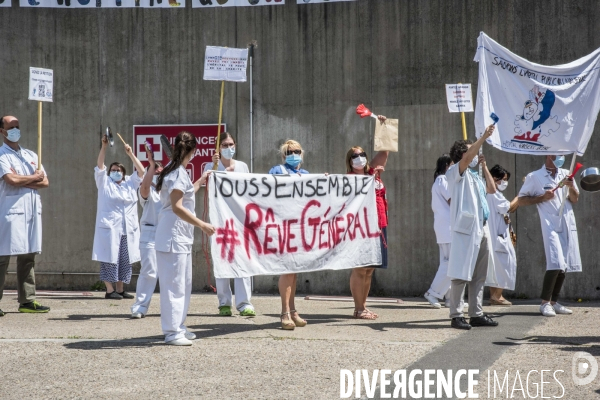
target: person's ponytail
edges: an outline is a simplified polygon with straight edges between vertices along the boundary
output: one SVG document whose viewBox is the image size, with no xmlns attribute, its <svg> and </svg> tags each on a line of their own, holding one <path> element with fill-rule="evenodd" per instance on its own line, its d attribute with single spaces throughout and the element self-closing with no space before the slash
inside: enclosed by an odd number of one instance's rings
<svg viewBox="0 0 600 400">
<path fill-rule="evenodd" d="M 182 131 L 176 137 L 173 150 L 173 156 L 171 160 L 160 174 L 156 186 L 156 191 L 160 192 L 163 182 L 165 176 L 177 169 L 181 166 L 186 156 L 192 151 L 196 150 L 196 142 L 195 138 L 190 132 Z"/>
</svg>

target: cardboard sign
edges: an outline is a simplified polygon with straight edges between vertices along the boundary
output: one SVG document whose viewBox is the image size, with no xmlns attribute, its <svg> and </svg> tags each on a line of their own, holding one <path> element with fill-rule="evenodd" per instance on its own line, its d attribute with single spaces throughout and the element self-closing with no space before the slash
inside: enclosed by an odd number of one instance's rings
<svg viewBox="0 0 600 400">
<path fill-rule="evenodd" d="M 134 149 L 136 156 L 142 163 L 144 167 L 148 166 L 148 162 L 144 142 L 148 141 L 152 148 L 155 161 L 160 161 L 164 166 L 169 162 L 169 158 L 164 150 L 159 137 L 164 134 L 173 147 L 176 136 L 182 131 L 186 131 L 192 134 L 196 137 L 197 147 L 195 155 L 191 162 L 186 167 L 192 181 L 199 179 L 206 163 L 211 162 L 215 151 L 216 144 L 217 124 L 205 124 L 203 125 L 136 125 L 133 127 L 134 137 Z M 226 124 L 221 124 L 221 132 L 226 132 Z"/>
<path fill-rule="evenodd" d="M 378 120 L 375 122 L 376 126 L 374 138 L 374 151 L 387 151 L 398 152 L 398 119 L 387 119 L 383 124 Z"/>
<path fill-rule="evenodd" d="M 204 74 L 203 80 L 233 81 L 234 82 L 246 82 L 246 73 L 248 57 L 248 48 L 240 49 L 211 46 L 207 46 L 205 55 Z"/>
<path fill-rule="evenodd" d="M 53 70 L 40 68 L 30 67 L 29 86 L 29 100 L 52 102 L 53 100 Z"/>
<path fill-rule="evenodd" d="M 471 89 L 471 84 L 446 84 L 446 91 L 448 107 L 450 112 L 474 112 L 473 105 Z"/>
</svg>

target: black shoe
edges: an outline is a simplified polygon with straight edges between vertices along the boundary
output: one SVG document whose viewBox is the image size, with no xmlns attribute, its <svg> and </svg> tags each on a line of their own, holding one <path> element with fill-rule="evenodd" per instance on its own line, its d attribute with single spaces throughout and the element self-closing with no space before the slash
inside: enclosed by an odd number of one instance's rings
<svg viewBox="0 0 600 400">
<path fill-rule="evenodd" d="M 482 315 L 484 316 L 470 318 L 470 322 L 471 326 L 479 327 L 480 326 L 498 326 L 498 322 L 493 320 L 488 316 L 486 315 Z"/>
<path fill-rule="evenodd" d="M 109 293 L 107 292 L 105 295 L 105 299 L 122 300 L 123 298 L 123 296 L 122 296 L 115 291 L 113 291 Z"/>
<path fill-rule="evenodd" d="M 135 296 L 125 291 L 121 292 L 117 292 L 122 298 L 129 299 L 133 299 Z"/>
<path fill-rule="evenodd" d="M 0 308 L 0 317 L 3 317 L 5 314 Z"/>
<path fill-rule="evenodd" d="M 24 304 L 20 304 L 18 311 L 22 313 L 46 313 L 50 311 L 49 307 L 42 306 L 39 302 L 35 301 Z"/>
<path fill-rule="evenodd" d="M 468 323 L 464 317 L 459 317 L 457 318 L 452 318 L 451 324 L 451 328 L 452 327 L 456 329 L 469 330 L 471 329 L 471 325 Z"/>
</svg>

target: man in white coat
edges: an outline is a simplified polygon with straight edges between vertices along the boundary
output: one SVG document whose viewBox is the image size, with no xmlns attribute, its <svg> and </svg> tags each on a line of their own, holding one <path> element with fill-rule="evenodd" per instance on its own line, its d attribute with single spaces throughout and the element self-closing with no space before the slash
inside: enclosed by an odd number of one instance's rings
<svg viewBox="0 0 600 400">
<path fill-rule="evenodd" d="M 17 256 L 17 280 L 19 312 L 28 313 L 47 313 L 51 308 L 43 306 L 35 300 L 35 277 L 34 273 L 35 255 L 41 252 L 42 237 L 41 228 L 41 200 L 37 189 L 47 188 L 49 183 L 43 167 L 38 170 L 38 157 L 34 152 L 22 148 L 18 143 L 21 135 L 18 118 L 11 116 L 5 116 L 0 119 L 0 129 L 5 143 L 0 148 L 0 293 L 0 301 L 2 297 L 6 274 L 11 256 Z M 4 316 L 4 311 L 0 310 L 0 316 Z"/>
<path fill-rule="evenodd" d="M 570 171 L 560 168 L 564 162 L 564 156 L 553 156 L 546 156 L 545 165 L 540 169 L 528 174 L 519 193 L 519 205 L 524 206 L 536 204 L 540 218 L 546 259 L 546 270 L 541 297 L 540 311 L 544 316 L 552 317 L 558 314 L 572 314 L 573 311 L 556 302 L 565 279 L 565 272 L 581 272 L 582 270 L 578 241 L 577 229 L 572 205 L 578 202 L 579 192 L 574 181 L 566 179 Z M 559 216 L 562 201 L 566 201 L 562 216 Z M 565 186 L 553 192 L 551 191 L 562 184 Z"/>
<path fill-rule="evenodd" d="M 452 231 L 449 261 L 448 266 L 448 276 L 452 278 L 449 299 L 451 326 L 458 329 L 469 329 L 473 326 L 495 326 L 499 324 L 483 313 L 483 291 L 487 273 L 489 256 L 488 239 L 484 231 L 489 215 L 489 208 L 487 203 L 485 185 L 476 173 L 472 170 L 479 164 L 478 153 L 485 140 L 490 137 L 494 130 L 494 126 L 490 125 L 479 139 L 473 144 L 463 140 L 455 142 L 449 154 L 455 164 L 447 171 L 446 175 L 452 200 L 451 205 L 451 223 Z M 464 292 L 467 285 L 469 292 L 469 310 L 470 322 L 466 321 L 463 315 L 464 299 Z"/>
</svg>

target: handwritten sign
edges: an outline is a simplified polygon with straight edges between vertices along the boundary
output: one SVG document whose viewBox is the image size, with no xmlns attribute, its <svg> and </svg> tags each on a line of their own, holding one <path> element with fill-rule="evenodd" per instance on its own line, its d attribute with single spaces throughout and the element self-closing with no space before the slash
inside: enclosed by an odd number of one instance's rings
<svg viewBox="0 0 600 400">
<path fill-rule="evenodd" d="M 450 112 L 474 112 L 473 105 L 471 89 L 471 84 L 446 84 L 446 91 L 448 107 Z"/>
<path fill-rule="evenodd" d="M 30 67 L 29 88 L 29 100 L 52 102 L 53 100 L 53 70 L 40 68 Z"/>
<path fill-rule="evenodd" d="M 380 231 L 378 225 L 375 195 L 375 182 L 373 176 L 343 175 L 271 175 L 216 172 L 209 181 L 209 210 L 210 222 L 216 227 L 216 233 L 211 238 L 212 255 L 215 278 L 232 278 L 262 275 L 275 275 L 324 270 L 338 270 L 364 266 L 381 264 Z"/>
<path fill-rule="evenodd" d="M 214 80 L 240 82 L 246 82 L 246 73 L 248 57 L 248 49 L 224 48 L 226 47 L 207 46 L 205 55 L 204 74 L 203 80 Z"/>
</svg>

